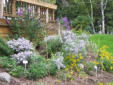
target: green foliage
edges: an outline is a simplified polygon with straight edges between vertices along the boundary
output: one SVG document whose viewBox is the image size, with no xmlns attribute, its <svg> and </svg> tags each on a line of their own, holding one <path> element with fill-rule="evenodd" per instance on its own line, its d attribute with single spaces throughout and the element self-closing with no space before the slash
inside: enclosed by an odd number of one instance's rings
<svg viewBox="0 0 113 85">
<path fill-rule="evenodd" d="M 29 37 L 27 38 L 32 41 L 36 41 L 37 37 L 38 39 L 38 34 L 41 34 L 42 31 L 43 33 L 42 28 L 40 25 L 40 21 L 34 16 L 29 15 L 31 14 L 25 14 L 24 17 L 25 15 L 24 20 L 22 23 L 24 29 L 25 37 Z"/>
<path fill-rule="evenodd" d="M 100 5 L 101 5 L 101 0 L 91 0 L 92 1 L 93 13 L 93 18 L 92 20 L 91 9 L 91 5 L 90 0 L 61 0 L 57 0 L 56 4 L 58 5 L 58 9 L 56 11 L 56 18 L 66 17 L 65 16 L 71 21 L 74 21 L 76 23 L 75 26 L 79 26 L 81 29 L 81 25 L 80 25 L 82 22 L 86 21 L 85 23 L 89 23 L 88 24 L 88 26 L 87 25 L 87 24 L 85 24 L 88 27 L 85 28 L 84 27 L 84 26 L 82 28 L 92 32 L 92 28 L 93 28 L 91 23 L 89 22 L 91 21 L 94 25 L 96 32 L 100 31 L 102 27 L 101 25 L 102 23 L 101 24 L 102 20 L 102 17 Z M 108 0 L 107 5 L 105 8 L 105 18 L 106 32 L 110 33 L 111 32 L 113 31 L 113 19 L 112 21 L 113 15 L 112 16 L 113 12 L 112 10 L 113 8 L 113 0 Z M 82 18 L 82 21 L 81 19 L 80 23 L 77 20 L 77 18 L 80 16 L 87 16 L 87 18 Z M 107 0 L 104 0 L 104 4 L 106 1 Z M 88 21 L 88 20 L 90 17 L 90 21 Z M 68 5 L 64 4 L 67 3 L 68 3 Z M 82 25 L 84 25 L 84 22 L 83 24 Z"/>
<path fill-rule="evenodd" d="M 49 60 L 48 63 L 48 70 L 50 74 L 51 75 L 55 75 L 57 72 L 57 68 L 55 63 L 51 60 Z"/>
<path fill-rule="evenodd" d="M 92 62 L 88 62 L 86 63 L 85 64 L 85 68 L 84 69 L 87 74 L 90 74 L 90 71 L 94 70 L 94 68 L 95 64 Z"/>
<path fill-rule="evenodd" d="M 0 55 L 3 56 L 8 56 L 12 54 L 13 52 L 13 51 L 1 37 L 0 39 Z"/>
<path fill-rule="evenodd" d="M 16 39 L 22 36 L 23 32 L 22 34 L 22 27 L 23 29 L 21 22 L 22 22 L 22 18 L 18 18 L 20 17 L 16 18 L 12 18 L 10 24 L 8 24 L 11 30 L 11 34 L 10 37 L 12 38 L 16 38 Z"/>
<path fill-rule="evenodd" d="M 89 35 L 91 33 L 85 30 L 83 30 L 79 29 L 81 30 L 72 29 L 73 33 L 77 34 L 75 35 L 80 35 L 84 33 L 85 34 Z"/>
<path fill-rule="evenodd" d="M 78 16 L 77 18 L 72 21 L 72 26 L 76 28 L 77 29 L 84 29 L 88 27 L 91 23 L 91 19 L 87 16 Z"/>
<path fill-rule="evenodd" d="M 90 41 L 92 41 L 96 43 L 99 49 L 100 48 L 101 48 L 105 45 L 109 47 L 108 49 L 107 47 L 107 51 L 111 53 L 113 52 L 113 43 L 112 45 L 113 39 L 113 35 L 106 35 L 102 34 L 104 35 L 100 34 L 94 34 L 96 35 L 92 35 L 90 38 Z"/>
<path fill-rule="evenodd" d="M 34 79 L 41 78 L 47 75 L 48 75 L 47 63 L 45 58 L 41 56 L 36 56 L 32 57 L 30 64 L 27 70 L 29 71 L 26 73 L 30 73 L 25 77 L 28 77 L 30 79 Z"/>
<path fill-rule="evenodd" d="M 46 41 L 44 41 L 44 45 L 48 48 L 45 50 L 49 53 L 47 54 L 55 53 L 60 51 L 62 47 L 62 44 L 60 40 L 58 35 L 53 35 L 55 36 L 50 36 L 46 37 L 49 38 L 51 39 L 49 39 Z M 53 38 L 50 37 L 55 37 Z M 45 39 L 46 39 L 46 38 L 45 38 Z"/>
<path fill-rule="evenodd" d="M 16 39 L 20 37 L 24 37 L 29 39 L 29 40 L 33 42 L 34 41 L 35 42 L 39 39 L 37 38 L 41 38 L 37 36 L 40 35 L 38 36 L 43 36 L 43 30 L 41 25 L 42 23 L 38 20 L 40 19 L 37 19 L 33 14 L 32 16 L 31 12 L 27 12 L 29 13 L 23 13 L 23 17 L 21 16 L 15 17 L 17 18 L 12 18 L 11 23 L 10 22 L 9 26 L 12 32 L 10 33 L 12 33 L 11 37 L 13 38 L 17 38 Z"/>
<path fill-rule="evenodd" d="M 4 56 L 2 57 L 0 57 L 0 65 L 6 69 L 12 76 L 17 77 L 21 77 L 23 74 L 24 70 L 23 66 L 19 65 L 18 64 L 16 60 L 14 59 L 9 59 L 8 57 Z"/>
</svg>

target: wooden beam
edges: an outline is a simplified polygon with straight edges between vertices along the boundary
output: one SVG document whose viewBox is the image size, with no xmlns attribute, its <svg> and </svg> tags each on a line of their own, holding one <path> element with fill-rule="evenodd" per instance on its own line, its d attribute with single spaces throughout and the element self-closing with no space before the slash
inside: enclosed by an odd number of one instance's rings
<svg viewBox="0 0 113 85">
<path fill-rule="evenodd" d="M 52 4 L 48 3 L 35 0 L 18 0 L 16 1 L 20 1 L 32 4 L 44 7 L 52 9 L 57 9 L 57 5 Z"/>
<path fill-rule="evenodd" d="M 12 15 L 15 16 L 16 14 L 16 0 L 12 0 Z"/>
<path fill-rule="evenodd" d="M 47 7 L 46 12 L 46 23 L 50 22 L 49 21 L 49 10 L 48 12 L 49 9 Z"/>
<path fill-rule="evenodd" d="M 3 0 L 1 0 L 0 3 L 0 18 L 3 18 Z"/>
</svg>

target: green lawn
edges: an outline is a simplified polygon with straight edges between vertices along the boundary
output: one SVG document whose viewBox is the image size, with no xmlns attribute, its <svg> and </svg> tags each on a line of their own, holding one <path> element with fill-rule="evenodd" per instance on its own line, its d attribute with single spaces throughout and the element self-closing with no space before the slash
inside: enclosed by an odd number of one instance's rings
<svg viewBox="0 0 113 85">
<path fill-rule="evenodd" d="M 109 35 L 101 34 L 94 34 L 96 35 L 92 35 L 90 38 L 90 40 L 96 43 L 99 48 L 100 48 L 104 45 L 108 46 L 110 48 L 106 49 L 113 54 L 113 35 Z"/>
</svg>

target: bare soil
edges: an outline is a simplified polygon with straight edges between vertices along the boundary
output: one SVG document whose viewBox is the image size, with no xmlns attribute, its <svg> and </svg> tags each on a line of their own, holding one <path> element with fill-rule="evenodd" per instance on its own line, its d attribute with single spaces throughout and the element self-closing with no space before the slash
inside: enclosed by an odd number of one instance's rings
<svg viewBox="0 0 113 85">
<path fill-rule="evenodd" d="M 93 76 L 86 75 L 85 77 L 79 77 L 78 79 L 78 76 L 75 80 L 71 81 L 60 81 L 55 77 L 49 76 L 42 79 L 38 79 L 34 81 L 23 78 L 17 78 L 11 77 L 11 82 L 10 83 L 2 82 L 0 80 L 0 85 L 97 85 L 98 82 L 104 82 L 102 83 L 107 82 L 112 82 L 113 80 L 113 74 L 103 71 L 104 72 L 99 73 L 96 77 L 96 73 L 94 72 L 92 72 Z M 2 68 L 0 68 L 0 71 L 2 72 L 6 71 Z"/>
</svg>

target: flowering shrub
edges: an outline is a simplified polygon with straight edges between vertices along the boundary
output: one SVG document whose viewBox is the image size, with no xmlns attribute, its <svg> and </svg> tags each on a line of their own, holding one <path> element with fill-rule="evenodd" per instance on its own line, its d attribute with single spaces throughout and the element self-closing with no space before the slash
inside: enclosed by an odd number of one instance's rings
<svg viewBox="0 0 113 85">
<path fill-rule="evenodd" d="M 62 37 L 63 43 L 64 51 L 69 52 L 67 53 L 78 54 L 80 52 L 84 53 L 85 54 L 86 45 L 88 38 L 89 37 L 85 34 L 81 34 L 83 35 L 78 36 L 71 31 L 63 30 L 62 33 Z"/>
<path fill-rule="evenodd" d="M 97 65 L 101 67 L 101 69 L 108 71 L 113 71 L 113 56 L 110 54 L 112 53 L 110 53 L 105 49 L 109 48 L 107 46 L 103 46 L 100 50 L 99 56 L 100 56 L 97 62 Z"/>
<path fill-rule="evenodd" d="M 24 60 L 29 60 L 32 56 L 33 52 L 31 51 L 23 51 L 25 52 L 20 52 L 17 54 L 11 55 L 11 57 L 17 59 L 17 61 L 22 62 Z"/>
<path fill-rule="evenodd" d="M 71 76 L 69 76 L 71 80 L 75 78 L 75 77 L 74 74 L 75 76 L 74 72 L 77 71 L 75 72 L 80 73 L 80 70 L 81 72 L 84 68 L 84 65 L 81 63 L 83 62 L 83 58 L 81 54 L 78 55 L 80 56 L 70 55 L 66 56 L 64 60 L 66 65 L 65 71 L 70 73 L 68 74 Z"/>
<path fill-rule="evenodd" d="M 31 42 L 30 41 L 25 39 L 26 38 L 21 37 L 23 38 L 19 38 L 16 40 L 14 39 L 7 42 L 7 43 L 10 47 L 11 48 L 15 51 L 18 52 L 22 51 L 33 50 L 33 46 Z"/>
<path fill-rule="evenodd" d="M 70 22 L 69 22 L 67 17 L 64 17 L 60 19 L 58 17 L 56 21 L 61 23 L 66 29 L 70 30 L 71 29 L 70 24 Z"/>
<path fill-rule="evenodd" d="M 19 38 L 16 40 L 14 39 L 7 42 L 8 46 L 14 50 L 15 52 L 16 53 L 10 56 L 15 59 L 19 62 L 22 62 L 23 60 L 27 60 L 32 56 L 33 52 L 31 51 L 33 51 L 33 47 L 32 43 L 28 40 L 24 38 Z"/>
</svg>

